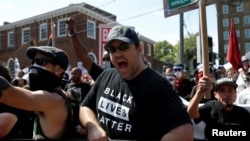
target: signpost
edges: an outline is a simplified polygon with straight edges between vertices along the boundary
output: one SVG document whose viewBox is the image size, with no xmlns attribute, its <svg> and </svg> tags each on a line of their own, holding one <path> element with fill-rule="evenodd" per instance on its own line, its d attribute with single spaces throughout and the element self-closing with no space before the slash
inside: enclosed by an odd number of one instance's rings
<svg viewBox="0 0 250 141">
<path fill-rule="evenodd" d="M 209 53 L 208 46 L 208 42 L 207 27 L 206 22 L 207 24 L 206 17 L 206 6 L 208 5 L 222 2 L 227 0 L 165 0 L 163 1 L 164 7 L 164 14 L 165 18 L 188 11 L 193 10 L 198 8 L 199 10 L 199 16 L 200 28 L 200 32 L 202 52 L 202 57 L 203 71 L 204 75 L 209 76 L 209 56 L 208 51 Z M 210 92 L 206 92 L 204 96 L 206 99 L 210 99 L 211 97 Z"/>
</svg>

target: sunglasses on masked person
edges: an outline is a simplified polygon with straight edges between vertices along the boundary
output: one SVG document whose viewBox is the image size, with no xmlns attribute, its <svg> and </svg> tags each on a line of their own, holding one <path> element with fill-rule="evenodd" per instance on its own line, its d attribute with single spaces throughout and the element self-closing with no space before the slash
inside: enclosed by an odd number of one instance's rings
<svg viewBox="0 0 250 141">
<path fill-rule="evenodd" d="M 37 65 L 43 66 L 47 64 L 47 63 L 56 64 L 53 60 L 46 58 L 34 58 L 32 61 L 32 66 L 35 62 Z"/>
</svg>

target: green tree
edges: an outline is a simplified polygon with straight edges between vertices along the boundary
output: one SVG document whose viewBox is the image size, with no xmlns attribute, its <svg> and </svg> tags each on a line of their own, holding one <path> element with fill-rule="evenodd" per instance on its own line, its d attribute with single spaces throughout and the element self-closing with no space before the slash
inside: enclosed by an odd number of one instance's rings
<svg viewBox="0 0 250 141">
<path fill-rule="evenodd" d="M 184 45 L 183 60 L 184 62 L 181 63 L 185 64 L 189 64 L 189 62 L 195 59 L 197 59 L 196 50 L 197 45 L 196 44 L 196 39 L 199 34 L 200 33 L 196 33 L 194 34 L 189 34 L 188 36 L 184 37 Z M 178 42 L 174 47 L 176 48 L 177 52 L 178 56 L 177 54 L 178 57 L 180 56 L 179 51 L 180 53 L 179 49 L 180 51 L 180 42 Z M 180 58 L 176 58 L 177 61 L 179 61 L 179 59 Z"/>
<path fill-rule="evenodd" d="M 162 62 L 171 63 L 173 64 L 175 62 L 176 54 L 176 49 L 173 47 L 174 46 L 167 41 L 165 40 L 163 41 L 157 42 L 154 46 L 154 59 L 162 61 Z"/>
</svg>

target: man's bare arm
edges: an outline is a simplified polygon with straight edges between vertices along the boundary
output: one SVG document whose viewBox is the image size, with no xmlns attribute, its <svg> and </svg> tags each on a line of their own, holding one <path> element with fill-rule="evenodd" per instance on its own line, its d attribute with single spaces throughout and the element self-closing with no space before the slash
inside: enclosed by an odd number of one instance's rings
<svg viewBox="0 0 250 141">
<path fill-rule="evenodd" d="M 87 107 L 82 106 L 81 105 L 80 110 L 79 116 L 81 124 L 87 129 L 88 135 L 88 140 L 98 140 L 96 139 L 103 140 L 109 140 L 109 138 L 106 133 L 99 124 L 96 117 L 94 113 L 91 109 Z"/>
<path fill-rule="evenodd" d="M 208 77 L 204 76 L 204 77 L 200 79 L 197 85 L 197 90 L 195 94 L 191 100 L 190 101 L 187 108 L 187 111 L 189 115 L 189 117 L 193 119 L 201 117 L 200 116 L 199 110 L 198 107 L 199 109 L 199 104 L 201 100 L 204 96 L 205 91 L 206 92 L 209 92 L 209 94 L 211 90 L 213 86 L 212 87 L 212 82 Z"/>
<path fill-rule="evenodd" d="M 24 88 L 18 87 L 16 87 L 12 85 L 4 78 L 0 76 L 0 103 L 3 103 L 10 106 L 26 110 L 33 111 L 46 111 L 46 109 L 51 109 L 47 107 L 49 107 L 55 102 L 51 101 L 56 99 L 50 98 L 54 96 L 46 91 L 31 91 Z"/>
</svg>

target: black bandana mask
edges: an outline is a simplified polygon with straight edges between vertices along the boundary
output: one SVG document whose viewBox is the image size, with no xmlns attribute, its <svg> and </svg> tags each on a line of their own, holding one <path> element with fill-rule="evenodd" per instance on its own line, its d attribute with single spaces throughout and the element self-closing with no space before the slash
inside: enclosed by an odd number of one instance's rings
<svg viewBox="0 0 250 141">
<path fill-rule="evenodd" d="M 30 90 L 34 91 L 37 90 L 45 90 L 51 92 L 56 88 L 60 86 L 61 82 L 61 78 L 58 77 L 54 74 L 44 69 L 38 67 L 32 66 L 30 70 L 29 76 L 29 80 Z"/>
</svg>

